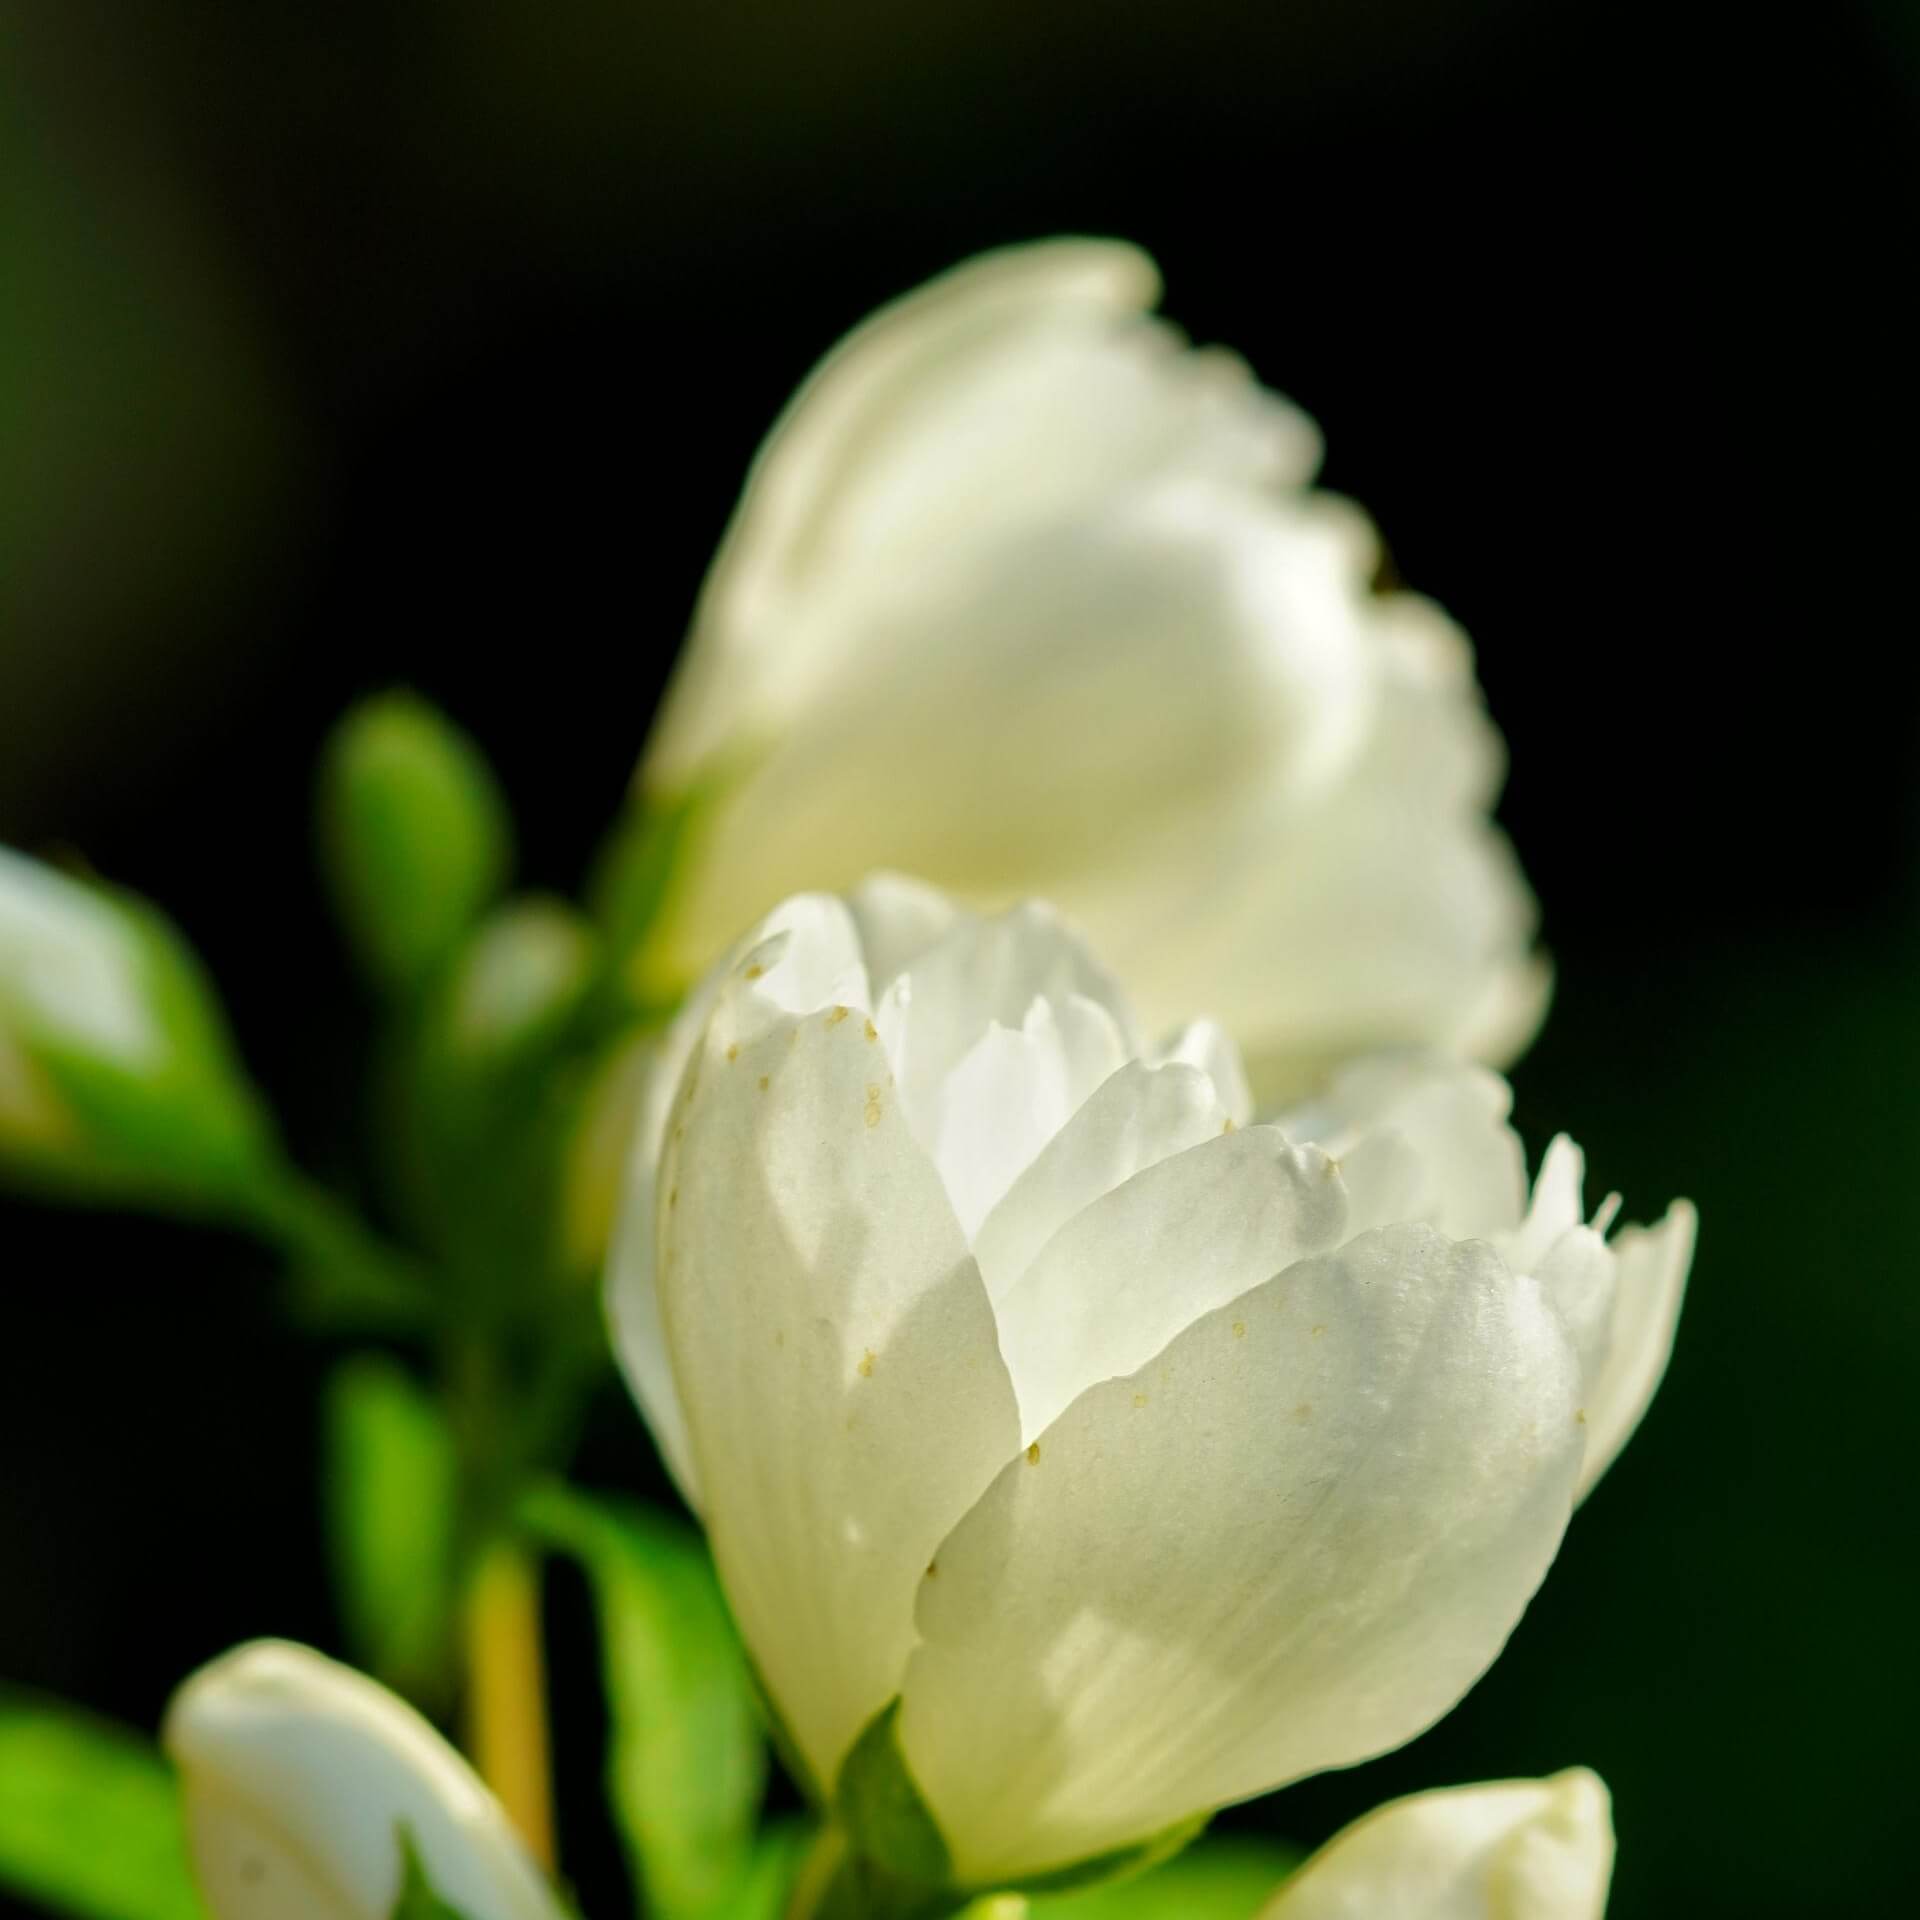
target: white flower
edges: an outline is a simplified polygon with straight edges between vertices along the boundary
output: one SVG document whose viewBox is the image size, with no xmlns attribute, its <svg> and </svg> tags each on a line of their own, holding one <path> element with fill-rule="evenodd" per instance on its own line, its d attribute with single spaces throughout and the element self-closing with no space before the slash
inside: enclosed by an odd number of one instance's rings
<svg viewBox="0 0 1920 1920">
<path fill-rule="evenodd" d="M 1382 1807 L 1345 1830 L 1309 1860 L 1263 1911 L 1258 1920 L 1599 1920 L 1605 1908 L 1614 1852 L 1608 1793 L 1596 1774 L 1573 1768 L 1545 1780 L 1500 1782 L 1419 1794 Z"/>
<path fill-rule="evenodd" d="M 469 1920 L 562 1920 L 563 1910 L 512 1830 L 502 1809 L 464 1762 L 414 1710 L 366 1677 L 299 1646 L 261 1641 L 233 1650 L 186 1681 L 169 1709 L 162 1738 L 181 1774 L 190 1848 L 200 1887 L 214 1920 L 387 1920 L 401 1891 L 406 1850 L 410 1846 L 434 1891 Z"/>
<path fill-rule="evenodd" d="M 233 1187 L 257 1167 L 266 1145 L 265 1122 L 234 1061 L 216 1006 L 191 954 L 165 920 L 131 897 L 68 877 L 50 867 L 0 846 L 0 1161 L 60 1182 L 116 1191 L 132 1188 L 178 1197 Z"/>
<path fill-rule="evenodd" d="M 1554 1554 L 1589 1457 L 1617 1445 L 1659 1367 L 1643 1308 L 1613 1303 L 1628 1277 L 1578 1215 L 1561 1150 L 1529 1209 L 1499 1081 L 1474 1069 L 1395 1063 L 1338 1082 L 1326 1113 L 1340 1161 L 1250 1117 L 1231 1043 L 1204 1024 L 1145 1055 L 1116 987 L 1045 907 L 982 920 L 907 882 L 788 901 L 701 986 L 672 1031 L 645 1101 L 609 1293 L 622 1357 L 657 1438 L 705 1522 L 742 1632 L 801 1755 L 829 1790 L 855 1738 L 897 1695 L 899 1745 L 965 1884 L 991 1886 L 1134 1842 L 1205 1810 L 1401 1744 L 1451 1706 L 1496 1655 Z M 1630 1349 L 1603 1430 L 1591 1415 L 1615 1348 Z M 1684 1217 L 1637 1247 L 1640 1267 L 1663 1271 Z"/>
<path fill-rule="evenodd" d="M 1529 1039 L 1544 1003 L 1545 973 L 1530 954 L 1535 908 L 1507 844 L 1487 821 L 1504 757 L 1477 695 L 1466 637 L 1427 600 L 1372 591 L 1379 545 L 1362 514 L 1306 487 L 1320 454 L 1314 425 L 1221 351 L 1194 351 L 1149 312 L 1159 287 L 1151 261 L 1123 244 L 1059 241 L 977 259 L 880 313 L 841 344 L 806 383 L 763 447 L 700 601 L 690 644 L 641 766 L 642 793 L 661 808 L 703 795 L 694 841 L 646 956 L 663 990 L 697 977 L 743 926 L 800 887 L 842 888 L 883 867 L 918 872 L 987 908 L 1043 893 L 1084 923 L 1158 1024 L 1200 1000 L 1238 1036 L 1263 1090 L 1302 1086 L 1325 1063 L 1370 1046 L 1429 1044 L 1501 1060 Z"/>
</svg>

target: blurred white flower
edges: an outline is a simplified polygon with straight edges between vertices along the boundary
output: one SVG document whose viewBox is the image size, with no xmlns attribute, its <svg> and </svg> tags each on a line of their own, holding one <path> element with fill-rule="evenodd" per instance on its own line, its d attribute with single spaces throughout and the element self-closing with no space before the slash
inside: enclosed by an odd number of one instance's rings
<svg viewBox="0 0 1920 1920">
<path fill-rule="evenodd" d="M 1335 1157 L 1251 1116 L 1231 1042 L 1204 1024 L 1145 1052 L 1116 986 L 1045 907 L 983 920 L 910 883 L 881 879 L 846 899 L 803 895 L 781 906 L 695 993 L 666 1040 L 643 1106 L 609 1294 L 621 1354 L 661 1447 L 704 1518 L 742 1632 L 801 1755 L 830 1790 L 854 1741 L 897 1696 L 899 1746 L 964 1884 L 992 1886 L 1133 1843 L 1214 1807 L 1401 1744 L 1448 1709 L 1494 1658 L 1557 1549 L 1597 1428 L 1580 1420 L 1608 1364 L 1615 1263 L 1564 1188 L 1565 1148 L 1529 1208 L 1499 1081 L 1476 1070 L 1398 1064 L 1341 1080 L 1327 1104 Z"/>
<path fill-rule="evenodd" d="M 191 1199 L 231 1191 L 257 1170 L 268 1147 L 266 1122 L 234 1059 L 212 992 L 178 933 L 152 909 L 128 895 L 70 877 L 0 846 L 0 1165 L 42 1180 L 112 1193 L 138 1191 L 156 1198 Z"/>
<path fill-rule="evenodd" d="M 435 1893 L 469 1920 L 563 1920 L 564 1911 L 515 1835 L 502 1809 L 464 1762 L 413 1709 L 374 1682 L 301 1646 L 260 1641 L 229 1652 L 185 1682 L 169 1708 L 162 1738 L 179 1770 L 195 1873 L 214 1920 L 389 1920 L 399 1896 L 409 1847 Z"/>
<path fill-rule="evenodd" d="M 1386 1805 L 1347 1828 L 1306 1863 L 1263 1911 L 1258 1920 L 1601 1920 L 1615 1855 L 1608 1797 L 1604 1784 L 1587 1769 L 1572 1769 L 1544 1780 L 1504 1782 L 1423 1793 Z"/>
<path fill-rule="evenodd" d="M 1530 952 L 1536 910 L 1510 849 L 1486 817 L 1504 770 L 1462 633 L 1427 600 L 1372 591 L 1379 544 L 1362 514 L 1306 487 L 1320 457 L 1318 430 L 1226 353 L 1194 350 L 1151 313 L 1159 282 L 1149 259 L 1125 245 L 1070 240 L 974 260 L 869 319 L 815 370 L 763 446 L 706 586 L 686 654 L 642 762 L 642 795 L 660 810 L 699 796 L 694 837 L 645 956 L 655 992 L 684 987 L 754 918 L 800 887 L 842 888 L 883 867 L 918 872 L 986 908 L 1041 893 L 1074 914 L 1127 979 L 1152 1023 L 1201 1001 L 1237 1035 L 1263 1093 L 1304 1087 L 1324 1064 L 1370 1046 L 1429 1044 L 1501 1061 L 1530 1039 L 1545 1001 L 1545 969 Z"/>
</svg>

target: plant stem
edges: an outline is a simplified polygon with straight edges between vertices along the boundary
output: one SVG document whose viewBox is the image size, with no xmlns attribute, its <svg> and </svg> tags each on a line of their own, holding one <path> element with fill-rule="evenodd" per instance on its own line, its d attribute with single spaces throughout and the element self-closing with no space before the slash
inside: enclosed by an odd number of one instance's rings
<svg viewBox="0 0 1920 1920">
<path fill-rule="evenodd" d="M 541 1638 L 539 1572 L 536 1560 L 518 1544 L 498 1542 L 485 1553 L 473 1572 L 466 1601 L 467 1697 L 467 1747 L 480 1774 L 496 1794 L 536 1858 L 551 1871 L 555 1857 L 544 1663 Z"/>
<path fill-rule="evenodd" d="M 305 1313 L 327 1323 L 395 1331 L 418 1329 L 428 1319 L 433 1301 L 426 1275 L 414 1259 L 381 1239 L 352 1207 L 296 1169 L 287 1168 L 282 1176 L 253 1190 L 240 1223 L 280 1250 L 295 1271 L 299 1287 L 297 1301 Z"/>
</svg>

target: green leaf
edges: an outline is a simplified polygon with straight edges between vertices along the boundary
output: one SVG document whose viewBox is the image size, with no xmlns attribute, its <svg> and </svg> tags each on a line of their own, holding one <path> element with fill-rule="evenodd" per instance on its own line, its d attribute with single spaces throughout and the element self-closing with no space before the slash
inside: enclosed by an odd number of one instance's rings
<svg viewBox="0 0 1920 1920">
<path fill-rule="evenodd" d="M 699 1534 L 664 1514 L 550 1484 L 523 1502 L 522 1521 L 537 1538 L 580 1561 L 596 1593 L 612 1732 L 606 1769 L 609 1798 L 651 1913 L 661 1920 L 698 1920 L 733 1914 L 755 1876 L 774 1871 L 753 1857 L 754 1828 L 764 1789 L 766 1761 L 744 1658 Z"/>
<path fill-rule="evenodd" d="M 402 1888 L 390 1915 L 390 1920 L 469 1920 L 469 1916 L 442 1898 L 432 1887 L 410 1832 L 402 1826 L 399 1837 L 404 1859 Z"/>
<path fill-rule="evenodd" d="M 364 702 L 341 719 L 323 753 L 318 802 L 321 852 L 338 913 L 364 970 L 381 989 L 404 996 L 422 986 L 502 887 L 511 861 L 510 815 L 492 772 L 476 745 L 439 710 L 412 693 L 394 692 Z"/>
<path fill-rule="evenodd" d="M 1303 1857 L 1297 1852 L 1249 1837 L 1216 1836 L 1201 1841 L 1165 1864 L 1136 1876 L 1070 1892 L 1032 1896 L 1029 1908 L 1030 1920 L 1252 1920 Z"/>
<path fill-rule="evenodd" d="M 157 1750 L 145 1738 L 76 1710 L 0 1691 L 0 1882 L 55 1910 L 92 1920 L 205 1920 L 192 1880 L 174 1776 Z"/>
<path fill-rule="evenodd" d="M 325 1407 L 324 1494 L 332 1567 L 341 1614 L 355 1662 L 414 1698 L 436 1704 L 446 1685 L 445 1652 L 452 1606 L 459 1471 L 455 1443 L 433 1398 L 396 1362 L 380 1356 L 359 1356 L 341 1363 L 328 1382 Z"/>
</svg>

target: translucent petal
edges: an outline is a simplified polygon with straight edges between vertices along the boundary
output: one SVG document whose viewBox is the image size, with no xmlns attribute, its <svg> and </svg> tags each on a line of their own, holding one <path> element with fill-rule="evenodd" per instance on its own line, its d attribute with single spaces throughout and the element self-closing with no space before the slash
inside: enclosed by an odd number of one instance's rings
<svg viewBox="0 0 1920 1920">
<path fill-rule="evenodd" d="M 1017 1417 L 984 1289 L 935 1169 L 912 1135 L 873 1023 L 847 1005 L 768 1021 L 734 1017 L 744 982 L 723 994 L 675 1111 L 661 1174 L 660 1305 L 717 1562 L 743 1636 L 801 1751 L 826 1785 L 861 1725 L 897 1690 L 912 1640 L 912 1596 L 934 1546 L 1017 1444 Z"/>
<path fill-rule="evenodd" d="M 1494 1658 L 1552 1558 L 1567 1520 L 1580 1454 L 1576 1364 L 1558 1318 L 1533 1281 L 1511 1275 L 1491 1249 L 1414 1227 L 1378 1232 L 1293 1268 L 1190 1327 L 1134 1375 L 1092 1388 L 1005 1471 L 946 1541 L 923 1583 L 901 1722 L 905 1754 L 967 1878 L 990 1884 L 1131 1842 L 1199 1812 L 1400 1745 L 1449 1708 Z"/>
</svg>

